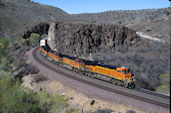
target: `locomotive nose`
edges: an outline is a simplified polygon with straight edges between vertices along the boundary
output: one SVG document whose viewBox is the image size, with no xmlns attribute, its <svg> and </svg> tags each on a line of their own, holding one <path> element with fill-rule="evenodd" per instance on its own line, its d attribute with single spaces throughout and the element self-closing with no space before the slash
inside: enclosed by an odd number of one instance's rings
<svg viewBox="0 0 171 113">
<path fill-rule="evenodd" d="M 127 76 L 132 77 L 132 74 L 130 73 L 128 73 Z"/>
</svg>

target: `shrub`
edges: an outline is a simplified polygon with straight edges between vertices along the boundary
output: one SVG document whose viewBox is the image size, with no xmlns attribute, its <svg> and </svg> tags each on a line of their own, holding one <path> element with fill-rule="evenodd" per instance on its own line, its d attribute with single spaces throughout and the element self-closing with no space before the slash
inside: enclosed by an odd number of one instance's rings
<svg viewBox="0 0 171 113">
<path fill-rule="evenodd" d="M 4 71 L 4 67 L 10 68 L 8 67 L 13 66 L 13 71 L 21 70 L 17 72 L 21 77 L 23 74 L 27 74 L 32 73 L 30 74 L 36 73 L 39 71 L 34 66 L 26 64 L 23 60 L 23 59 L 17 61 L 15 58 L 15 62 L 11 63 L 11 66 L 6 64 L 10 64 L 10 61 L 9 52 L 12 56 L 12 53 L 17 53 L 14 48 L 15 44 L 11 44 L 12 39 L 6 38 L 0 38 L 0 113 L 25 113 L 23 112 L 35 113 L 58 112 L 62 112 L 67 105 L 67 101 L 61 97 L 57 95 L 51 95 L 46 92 L 35 93 L 21 86 L 20 81 L 15 79 L 14 76 L 14 72 L 13 75 L 5 69 Z M 28 40 L 32 43 L 30 44 L 35 44 L 39 41 L 40 35 L 36 34 L 32 34 L 30 39 Z M 23 46 L 17 50 L 22 50 Z M 18 41 L 16 44 L 19 44 Z"/>
<path fill-rule="evenodd" d="M 8 69 L 8 65 L 9 65 L 12 59 L 11 58 L 9 55 L 10 51 L 11 52 L 13 48 L 12 42 L 11 44 L 12 40 L 10 38 L 6 38 L 2 37 L 4 38 L 0 38 L 0 69 Z"/>
<path fill-rule="evenodd" d="M 40 39 L 40 35 L 36 33 L 31 33 L 30 37 L 29 41 L 30 39 L 30 44 L 32 45 L 36 45 L 35 44 L 39 43 Z"/>
<path fill-rule="evenodd" d="M 99 110 L 95 111 L 95 113 L 110 113 L 115 112 L 110 109 L 97 109 Z"/>
<path fill-rule="evenodd" d="M 8 49 L 10 44 L 10 39 L 8 38 L 0 38 L 0 58 L 5 57 L 6 57 L 8 53 Z"/>
<path fill-rule="evenodd" d="M 65 112 L 67 113 L 80 113 L 78 110 L 74 109 L 70 109 Z"/>
<path fill-rule="evenodd" d="M 160 92 L 167 93 L 169 94 L 170 88 L 170 73 L 164 73 L 166 74 L 162 74 L 159 76 L 160 82 L 160 86 L 156 87 L 155 90 Z"/>
<path fill-rule="evenodd" d="M 21 86 L 19 80 L 14 80 L 16 79 L 10 78 L 13 76 L 0 76 L 0 101 L 0 113 L 25 113 L 23 112 L 36 113 L 40 112 L 42 113 L 53 112 L 51 113 L 58 112 L 62 112 L 67 105 L 67 101 L 63 98 L 61 96 L 49 94 L 47 92 L 43 91 L 37 92 L 39 93 L 35 93 L 32 91 L 27 89 L 27 91 L 25 88 Z M 9 74 L 5 72 L 0 72 L 4 74 Z"/>
<path fill-rule="evenodd" d="M 10 76 L 5 76 L 7 77 L 1 77 L 0 80 L 0 101 L 0 112 L 5 113 L 28 112 L 40 112 L 40 111 L 39 107 L 34 98 L 35 94 L 36 93 L 30 92 L 32 91 L 26 92 L 25 92 L 23 88 L 20 84 L 18 80 L 14 81 L 16 82 L 10 81 L 12 80 Z"/>
<path fill-rule="evenodd" d="M 44 110 L 42 111 L 53 112 L 51 113 L 58 112 L 62 112 L 62 111 L 67 105 L 67 101 L 63 98 L 60 96 L 51 94 L 51 95 L 44 91 L 40 91 L 37 96 L 36 98 L 38 99 L 40 107 L 42 107 L 40 108 Z"/>
<path fill-rule="evenodd" d="M 47 34 L 43 34 L 42 33 L 41 38 L 45 38 L 49 35 Z"/>
<path fill-rule="evenodd" d="M 122 66 L 129 67 L 134 75 L 137 81 L 136 84 L 139 87 L 154 90 L 155 87 L 160 85 L 159 75 L 165 73 L 170 73 L 170 54 L 169 45 L 155 42 L 145 42 L 141 41 L 141 44 L 130 47 L 121 46 L 114 49 L 109 50 L 104 47 L 101 49 L 101 53 L 93 54 L 92 58 L 95 60 L 100 59 L 102 62 L 103 60 L 105 64 L 117 65 Z"/>
<path fill-rule="evenodd" d="M 30 41 L 29 38 L 25 38 L 27 39 L 22 39 L 22 44 L 28 46 L 30 45 Z"/>
</svg>

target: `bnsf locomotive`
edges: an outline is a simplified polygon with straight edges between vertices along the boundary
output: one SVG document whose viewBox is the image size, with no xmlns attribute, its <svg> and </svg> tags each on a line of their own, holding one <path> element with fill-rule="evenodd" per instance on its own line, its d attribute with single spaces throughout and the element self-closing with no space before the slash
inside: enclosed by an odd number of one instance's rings
<svg viewBox="0 0 171 113">
<path fill-rule="evenodd" d="M 47 42 L 47 38 L 45 38 L 40 41 L 40 50 L 41 54 L 48 58 L 50 60 L 56 62 L 56 64 L 60 65 L 61 66 L 71 70 L 82 74 L 88 76 L 95 78 L 101 79 L 112 83 L 115 84 L 122 86 L 124 86 L 128 88 L 135 88 L 135 80 L 132 73 L 130 73 L 130 69 L 126 67 L 110 65 L 102 64 L 98 63 L 98 62 L 81 59 L 76 57 L 72 57 L 67 55 L 62 54 L 58 52 L 51 50 Z"/>
</svg>

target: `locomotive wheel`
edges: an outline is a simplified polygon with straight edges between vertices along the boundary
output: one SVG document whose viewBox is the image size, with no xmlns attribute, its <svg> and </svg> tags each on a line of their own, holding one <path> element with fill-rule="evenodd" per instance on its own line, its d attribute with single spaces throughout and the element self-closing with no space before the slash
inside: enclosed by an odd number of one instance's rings
<svg viewBox="0 0 171 113">
<path fill-rule="evenodd" d="M 84 73 L 80 70 L 77 72 L 80 74 Z"/>
<path fill-rule="evenodd" d="M 115 85 L 118 83 L 114 81 L 112 83 Z"/>
<path fill-rule="evenodd" d="M 135 88 L 135 83 L 132 83 L 131 86 L 132 89 Z"/>
<path fill-rule="evenodd" d="M 86 76 L 92 77 L 91 76 L 89 73 L 86 73 Z"/>
<path fill-rule="evenodd" d="M 94 78 L 95 76 L 92 74 L 90 74 L 90 77 Z"/>
<path fill-rule="evenodd" d="M 114 80 L 112 79 L 111 79 L 110 82 L 115 85 L 118 83 Z"/>
<path fill-rule="evenodd" d="M 58 66 L 59 64 L 59 62 L 55 61 Z"/>
<path fill-rule="evenodd" d="M 131 89 L 135 88 L 135 83 L 130 83 L 132 84 L 128 84 L 128 88 Z"/>
</svg>

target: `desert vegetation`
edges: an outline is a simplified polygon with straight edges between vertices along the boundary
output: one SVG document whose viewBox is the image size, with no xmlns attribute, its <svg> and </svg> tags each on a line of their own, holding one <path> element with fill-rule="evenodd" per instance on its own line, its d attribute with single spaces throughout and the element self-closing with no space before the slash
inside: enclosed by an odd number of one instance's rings
<svg viewBox="0 0 171 113">
<path fill-rule="evenodd" d="M 70 18 L 68 14 L 62 10 L 58 8 L 52 7 L 53 6 L 42 5 L 38 3 L 32 2 L 29 0 L 1 0 L 0 3 L 0 36 L 8 37 L 8 36 L 13 38 L 20 37 L 21 34 L 29 29 L 33 26 L 34 26 L 43 21 L 44 22 L 50 22 L 55 20 L 58 21 L 66 20 Z M 27 38 L 29 38 L 28 36 Z"/>
<path fill-rule="evenodd" d="M 91 55 L 87 52 L 77 55 L 78 57 L 83 56 L 86 58 L 91 57 L 91 59 L 101 61 L 107 64 L 117 65 L 129 67 L 137 80 L 137 86 L 148 89 L 168 93 L 170 92 L 170 28 L 169 24 L 170 12 L 170 8 L 140 10 L 114 11 L 109 11 L 91 14 L 81 14 L 69 15 L 61 9 L 33 2 L 29 0 L 0 0 L 0 93 L 0 112 L 43 112 L 61 112 L 67 105 L 67 101 L 63 98 L 57 95 L 52 95 L 43 91 L 36 93 L 21 86 L 21 81 L 22 77 L 31 74 L 35 74 L 40 71 L 32 65 L 25 62 L 24 53 L 33 46 L 38 45 L 39 40 L 47 34 L 50 22 L 55 21 L 70 21 L 83 24 L 88 23 L 96 23 L 124 25 L 139 32 L 144 32 L 151 36 L 163 39 L 167 42 L 165 43 L 159 43 L 146 40 L 137 41 L 131 47 L 124 44 L 113 47 L 109 37 L 106 37 L 109 47 L 104 45 L 98 48 L 98 50 L 94 52 L 91 50 L 83 50 L 86 51 L 92 51 Z M 91 44 L 95 43 L 96 45 L 91 45 L 91 49 L 100 44 L 100 33 L 94 32 L 92 39 L 94 39 Z M 86 42 L 91 33 L 91 29 L 84 28 L 85 32 L 80 32 L 81 30 L 76 30 L 76 31 L 84 34 L 84 36 L 80 35 L 84 40 Z M 70 108 L 67 113 L 77 113 L 78 111 Z M 68 37 L 67 31 L 63 31 L 59 35 Z M 77 46 L 69 49 L 70 51 L 76 51 Z M 88 46 L 91 42 L 87 42 L 84 46 Z M 72 44 L 76 44 L 78 40 L 75 40 Z M 76 37 L 70 36 L 71 40 Z M 78 33 L 74 34 L 77 38 Z M 20 37 L 24 37 L 24 39 L 18 38 Z M 116 39 L 120 41 L 120 38 Z M 61 49 L 69 50 L 65 48 Z M 11 37 L 13 38 L 6 38 Z"/>
<path fill-rule="evenodd" d="M 169 94 L 170 93 L 168 89 L 170 89 L 170 73 L 163 73 L 165 74 L 160 74 L 159 78 L 160 80 L 160 86 L 159 86 L 155 88 L 157 92 L 158 91 L 164 93 L 168 93 Z"/>
<path fill-rule="evenodd" d="M 170 28 L 169 26 L 170 8 L 154 9 L 127 11 L 110 11 L 98 13 L 91 14 L 87 14 L 71 15 L 58 8 L 53 7 L 36 3 L 30 0 L 0 0 L 0 113 L 8 113 L 39 112 L 43 113 L 52 112 L 63 112 L 68 105 L 67 100 L 60 96 L 55 94 L 49 94 L 45 91 L 35 92 L 26 88 L 21 85 L 21 81 L 22 77 L 31 74 L 35 74 L 40 71 L 34 66 L 25 62 L 26 60 L 24 54 L 27 51 L 32 47 L 38 45 L 41 38 L 45 37 L 48 31 L 49 27 L 49 23 L 53 21 L 71 21 L 77 23 L 95 23 L 116 24 L 128 26 L 128 27 L 140 32 L 145 32 L 150 35 L 159 38 L 165 38 L 167 43 L 170 43 Z M 137 80 L 137 86 L 166 93 L 170 92 L 170 44 L 163 44 L 150 41 L 145 41 L 141 40 L 140 43 L 136 43 L 132 46 L 123 45 L 115 47 L 102 46 L 99 50 L 100 52 L 93 53 L 89 56 L 91 54 L 81 54 L 77 56 L 91 57 L 94 60 L 99 60 L 107 64 L 120 65 L 130 67 L 134 75 Z M 78 111 L 74 109 L 67 109 L 66 112 L 69 113 L 78 113 Z M 112 110 L 97 110 L 96 113 L 99 113 L 111 111 Z M 90 30 L 83 32 L 86 37 L 90 35 Z M 35 79 L 37 82 L 43 79 L 45 79 L 41 77 Z M 99 37 L 96 37 L 97 46 L 99 42 Z M 65 31 L 60 34 L 62 35 L 66 35 Z M 111 42 L 112 41 L 108 41 L 110 46 Z M 75 48 L 71 48 L 72 52 Z M 132 113 L 135 111 L 127 111 Z M 19 37 L 25 37 L 23 39 Z M 93 33 L 96 34 L 97 32 Z"/>
<path fill-rule="evenodd" d="M 38 112 L 45 113 L 50 112 L 48 113 L 57 112 L 62 112 L 67 105 L 67 101 L 63 98 L 57 95 L 48 94 L 47 92 L 43 91 L 41 91 L 37 93 L 34 92 L 21 86 L 20 82 L 18 79 L 14 79 L 13 76 L 8 73 L 3 73 L 3 75 L 1 71 L 0 82 L 0 101 L 0 112 L 3 113 L 18 113 L 29 112 L 34 113 Z"/>
<path fill-rule="evenodd" d="M 155 87 L 161 85 L 159 84 L 163 84 L 162 79 L 162 74 L 167 73 L 169 76 L 170 72 L 170 51 L 167 44 L 163 44 L 155 42 L 142 40 L 140 45 L 136 46 L 128 47 L 124 46 L 124 45 L 111 50 L 108 48 L 101 48 L 102 50 L 102 52 L 98 54 L 92 56 L 94 60 L 101 60 L 105 63 L 108 64 L 124 66 L 131 68 L 132 72 L 134 75 L 137 81 L 137 86 L 152 90 L 155 90 Z M 168 86 L 166 92 L 168 93 L 170 89 Z M 166 86 L 170 84 L 170 82 L 164 82 L 167 84 Z"/>
<path fill-rule="evenodd" d="M 142 39 L 135 33 L 135 31 L 126 27 L 114 25 L 98 24 L 93 24 L 71 23 L 66 23 L 58 22 L 55 26 L 55 31 L 49 31 L 49 34 L 56 34 L 53 36 L 51 36 L 51 41 L 48 42 L 49 46 L 54 50 L 71 56 L 75 56 L 85 58 L 89 58 L 90 60 L 99 61 L 108 64 L 129 67 L 137 80 L 137 86 L 143 88 L 149 89 L 151 90 L 155 90 L 155 87 L 160 86 L 161 82 L 159 78 L 160 75 L 166 73 L 170 74 L 170 52 L 169 47 L 171 46 L 167 43 L 163 43 Z M 167 90 L 169 91 L 169 87 Z"/>
<path fill-rule="evenodd" d="M 68 106 L 67 101 L 67 100 L 60 96 L 56 94 L 50 94 L 45 91 L 42 90 L 38 92 L 33 91 L 26 88 L 21 85 L 22 81 L 21 80 L 22 77 L 27 75 L 28 74 L 35 74 L 39 71 L 32 65 L 26 63 L 24 59 L 25 59 L 23 53 L 28 50 L 27 45 L 23 45 L 23 41 L 18 40 L 14 41 L 13 39 L 9 38 L 5 38 L 1 37 L 0 40 L 0 113 L 21 113 L 25 112 L 38 113 L 45 113 L 64 112 L 65 108 Z M 30 38 L 29 40 L 27 39 L 31 45 L 39 44 L 38 43 L 40 38 L 40 34 L 36 34 L 32 33 Z M 71 109 L 66 109 L 68 113 L 72 112 L 73 113 L 78 113 L 78 111 L 74 109 L 70 110 Z M 39 77 L 35 79 L 35 80 L 39 81 L 43 79 L 44 78 Z"/>
<path fill-rule="evenodd" d="M 124 10 L 110 11 L 95 13 L 89 13 L 77 14 L 73 14 L 74 21 L 75 20 L 80 21 L 84 21 L 92 23 L 98 23 L 115 24 L 128 25 L 132 23 L 139 23 L 141 21 L 147 20 L 149 21 L 157 19 L 163 19 L 165 17 L 170 15 L 169 8 L 163 8 L 161 9 L 152 9 L 136 10 Z"/>
<path fill-rule="evenodd" d="M 161 38 L 165 40 L 166 40 L 167 43 L 170 43 L 170 30 L 169 23 L 170 23 L 169 19 L 171 14 L 170 11 L 170 7 L 167 8 L 155 9 L 133 10 L 124 10 L 110 11 L 95 13 L 91 13 L 75 14 L 71 15 L 73 16 L 73 20 L 76 20 L 81 22 L 94 23 L 98 23 L 113 24 L 117 24 L 126 26 L 135 30 L 141 32 L 145 33 L 151 36 L 153 36 L 157 38 Z"/>
<path fill-rule="evenodd" d="M 166 39 L 167 42 L 171 42 L 169 40 L 169 29 L 170 7 L 168 8 L 155 9 L 133 10 L 124 10 L 110 11 L 95 13 L 89 14 L 91 13 L 81 14 L 74 14 L 72 15 L 68 14 L 62 10 L 61 9 L 50 6 L 44 5 L 28 0 L 1 0 L 0 3 L 0 32 L 0 36 L 11 37 L 21 37 L 24 31 L 25 32 L 29 30 L 27 29 L 33 29 L 31 28 L 41 22 L 46 22 L 48 23 L 54 21 L 65 21 L 85 23 L 96 23 L 115 24 L 124 25 L 133 29 L 140 32 L 144 32 L 154 37 Z M 149 28 L 150 30 L 151 31 L 147 32 Z"/>
</svg>

